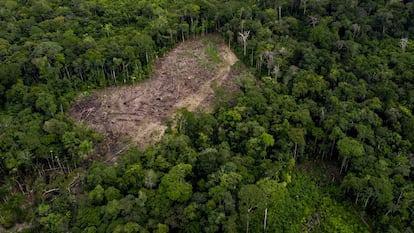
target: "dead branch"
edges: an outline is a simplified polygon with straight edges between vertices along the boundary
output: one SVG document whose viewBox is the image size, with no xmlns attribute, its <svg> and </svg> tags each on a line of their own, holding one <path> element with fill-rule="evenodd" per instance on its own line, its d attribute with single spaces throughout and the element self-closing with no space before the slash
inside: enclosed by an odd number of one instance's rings
<svg viewBox="0 0 414 233">
<path fill-rule="evenodd" d="M 43 192 L 42 196 L 45 196 L 49 194 L 49 193 L 56 192 L 60 191 L 59 188 L 54 188 Z"/>
<path fill-rule="evenodd" d="M 71 190 L 70 189 L 80 177 L 80 175 L 78 172 L 77 175 L 72 179 L 71 183 L 68 184 L 67 189 L 68 192 L 71 193 Z"/>
</svg>

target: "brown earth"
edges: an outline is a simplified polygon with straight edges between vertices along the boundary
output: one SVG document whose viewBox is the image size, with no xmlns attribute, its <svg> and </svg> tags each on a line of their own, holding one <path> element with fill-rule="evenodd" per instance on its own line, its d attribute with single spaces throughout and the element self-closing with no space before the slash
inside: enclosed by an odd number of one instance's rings
<svg viewBox="0 0 414 233">
<path fill-rule="evenodd" d="M 113 144 L 121 138 L 130 138 L 131 142 L 141 148 L 160 140 L 167 127 L 165 123 L 166 119 L 172 119 L 176 110 L 182 108 L 187 108 L 190 112 L 199 109 L 209 109 L 211 104 L 214 93 L 211 87 L 213 81 L 220 85 L 229 85 L 231 77 L 231 66 L 238 60 L 234 53 L 217 36 L 210 36 L 183 42 L 170 52 L 155 62 L 154 73 L 150 79 L 135 85 L 120 87 L 113 87 L 98 91 L 85 98 L 81 99 L 74 104 L 68 113 L 72 117 L 78 121 L 85 122 L 91 128 L 101 133 Z M 117 149 L 107 149 L 115 155 Z"/>
</svg>

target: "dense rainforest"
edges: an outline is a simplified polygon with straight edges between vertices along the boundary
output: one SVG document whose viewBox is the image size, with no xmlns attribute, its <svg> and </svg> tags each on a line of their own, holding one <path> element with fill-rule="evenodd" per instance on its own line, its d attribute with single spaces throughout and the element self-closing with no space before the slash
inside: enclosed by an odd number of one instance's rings
<svg viewBox="0 0 414 233">
<path fill-rule="evenodd" d="M 411 41 L 414 34 L 414 5 L 411 1 L 337 0 L 245 0 L 237 1 L 215 0 L 1 0 L 0 8 L 0 231 L 53 232 L 414 232 L 414 51 Z M 217 99 L 213 113 L 193 113 L 183 109 L 177 115 L 178 127 L 170 127 L 160 142 L 142 151 L 133 147 L 119 154 L 120 160 L 110 164 L 103 159 L 103 136 L 82 125 L 76 124 L 65 114 L 75 99 L 99 88 L 121 85 L 133 85 L 149 77 L 153 70 L 153 62 L 179 43 L 209 33 L 219 33 L 241 60 L 234 68 L 250 70 L 239 77 L 240 92 L 231 94 L 217 89 Z M 329 169 L 336 171 L 337 177 L 326 176 Z"/>
</svg>

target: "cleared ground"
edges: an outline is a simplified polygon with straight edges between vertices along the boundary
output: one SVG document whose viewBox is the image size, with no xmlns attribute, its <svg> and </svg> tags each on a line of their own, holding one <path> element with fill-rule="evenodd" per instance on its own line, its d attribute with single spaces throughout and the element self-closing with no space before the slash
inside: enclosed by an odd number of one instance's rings
<svg viewBox="0 0 414 233">
<path fill-rule="evenodd" d="M 76 102 L 69 111 L 69 115 L 79 121 L 83 121 L 90 127 L 105 135 L 106 140 L 114 142 L 124 138 L 130 138 L 131 142 L 141 148 L 157 141 L 161 138 L 166 128 L 165 120 L 173 118 L 176 109 L 185 108 L 193 112 L 199 108 L 206 109 L 210 107 L 214 93 L 211 87 L 213 81 L 220 85 L 231 85 L 231 67 L 238 59 L 233 53 L 216 35 L 201 38 L 187 41 L 182 43 L 155 63 L 154 72 L 150 79 L 139 84 L 122 87 L 113 87 L 98 91 L 83 99 Z M 113 154 L 118 149 L 108 148 Z"/>
</svg>

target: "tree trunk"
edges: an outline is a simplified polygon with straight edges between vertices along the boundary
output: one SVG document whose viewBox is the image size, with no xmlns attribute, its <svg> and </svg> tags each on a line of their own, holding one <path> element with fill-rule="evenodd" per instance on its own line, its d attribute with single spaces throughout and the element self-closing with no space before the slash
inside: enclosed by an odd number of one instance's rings
<svg viewBox="0 0 414 233">
<path fill-rule="evenodd" d="M 70 77 L 70 73 L 66 64 L 64 65 L 66 73 L 66 74 L 68 78 L 69 80 L 71 76 Z"/>
<path fill-rule="evenodd" d="M 263 225 L 264 223 L 263 227 L 264 233 L 266 232 L 267 218 L 268 209 L 266 207 L 264 215 L 264 222 Z"/>
<path fill-rule="evenodd" d="M 304 13 L 302 14 L 306 15 L 306 8 L 307 10 L 306 1 L 308 0 L 302 0 L 302 1 L 304 5 Z"/>
<path fill-rule="evenodd" d="M 23 195 L 24 194 L 25 196 L 25 194 L 24 190 L 22 186 L 18 180 L 17 177 L 15 180 L 18 185 L 19 188 Z"/>
<path fill-rule="evenodd" d="M 112 77 L 114 81 L 115 85 L 117 83 L 116 80 L 116 74 L 114 69 L 111 70 L 112 76 Z"/>
<path fill-rule="evenodd" d="M 191 22 L 190 29 L 191 30 L 193 34 L 193 38 L 194 36 L 194 32 L 195 34 L 194 30 L 195 32 L 194 27 L 194 21 L 192 17 L 190 19 Z"/>
<path fill-rule="evenodd" d="M 60 168 L 63 173 L 65 174 L 66 172 L 64 168 L 60 162 L 60 161 L 59 157 L 57 157 L 57 161 Z"/>
<path fill-rule="evenodd" d="M 295 142 L 294 154 L 294 158 L 296 161 L 297 152 L 297 148 L 298 144 L 296 143 Z"/>
<path fill-rule="evenodd" d="M 84 81 L 83 75 L 81 70 L 79 73 L 80 73 L 81 80 Z"/>
<path fill-rule="evenodd" d="M 332 158 L 334 148 L 336 141 L 336 139 L 334 139 L 334 141 L 332 143 L 330 153 L 330 158 Z"/>
<path fill-rule="evenodd" d="M 254 66 L 254 50 L 252 47 L 251 60 L 251 66 Z"/>
<path fill-rule="evenodd" d="M 49 169 L 53 169 L 52 168 L 51 164 L 48 158 L 46 158 L 49 168 Z"/>
<path fill-rule="evenodd" d="M 282 18 L 281 13 L 282 15 L 282 10 L 281 6 L 278 7 L 279 13 L 278 17 L 279 15 L 279 23 L 281 20 L 281 16 Z"/>
<path fill-rule="evenodd" d="M 400 200 L 402 197 L 403 193 L 401 191 L 400 194 L 396 204 L 398 205 Z"/>
<path fill-rule="evenodd" d="M 364 207 L 365 209 L 367 206 L 371 196 L 368 196 L 365 202 Z"/>
<path fill-rule="evenodd" d="M 348 157 L 344 157 L 341 164 L 340 174 L 342 174 L 342 171 L 346 170 L 343 168 L 346 168 L 346 164 L 348 159 L 346 158 Z"/>
</svg>

